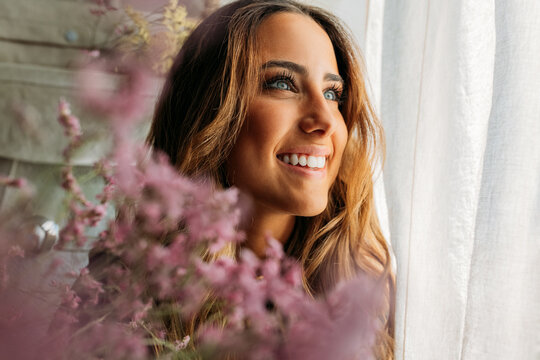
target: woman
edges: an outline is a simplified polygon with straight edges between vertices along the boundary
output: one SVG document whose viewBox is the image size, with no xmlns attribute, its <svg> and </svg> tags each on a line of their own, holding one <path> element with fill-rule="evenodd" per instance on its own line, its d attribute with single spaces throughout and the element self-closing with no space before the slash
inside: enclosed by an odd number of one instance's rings
<svg viewBox="0 0 540 360">
<path fill-rule="evenodd" d="M 368 100 L 357 52 L 350 38 L 337 19 L 323 10 L 289 0 L 254 1 L 240 0 L 222 7 L 200 24 L 185 42 L 169 74 L 157 106 L 148 140 L 154 149 L 165 152 L 180 172 L 189 176 L 210 178 L 219 187 L 235 186 L 252 196 L 253 202 L 252 218 L 246 229 L 247 239 L 245 245 L 262 257 L 265 249 L 265 235 L 269 232 L 284 244 L 285 251 L 299 261 L 303 269 L 304 288 L 311 294 L 325 294 L 339 281 L 353 277 L 356 273 L 366 273 L 387 281 L 387 309 L 380 317 L 385 325 L 379 336 L 376 352 L 379 359 L 393 358 L 394 284 L 389 252 L 374 212 L 372 175 L 374 159 L 382 141 L 382 132 Z"/>
</svg>

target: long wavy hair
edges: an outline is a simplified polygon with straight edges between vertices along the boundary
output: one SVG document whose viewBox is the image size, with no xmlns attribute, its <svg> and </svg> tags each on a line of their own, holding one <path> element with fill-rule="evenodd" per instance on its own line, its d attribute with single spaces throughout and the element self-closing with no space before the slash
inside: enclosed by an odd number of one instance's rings
<svg viewBox="0 0 540 360">
<path fill-rule="evenodd" d="M 385 282 L 387 291 L 385 309 L 380 315 L 383 327 L 378 336 L 376 355 L 378 359 L 393 359 L 395 281 L 388 246 L 383 236 L 375 213 L 372 182 L 375 161 L 384 157 L 384 139 L 382 129 L 367 96 L 361 58 L 352 38 L 337 18 L 322 9 L 291 0 L 239 0 L 222 7 L 201 22 L 184 43 L 170 71 L 156 107 L 150 132 L 146 141 L 155 149 L 166 153 L 179 172 L 188 176 L 209 178 L 219 187 L 228 187 L 225 168 L 227 159 L 246 120 L 248 107 L 253 97 L 260 89 L 261 77 L 258 60 L 257 29 L 263 21 L 273 14 L 287 12 L 302 14 L 310 17 L 325 30 L 333 45 L 340 75 L 344 78 L 346 96 L 340 108 L 348 129 L 349 136 L 339 173 L 329 192 L 328 205 L 324 212 L 315 217 L 298 217 L 293 234 L 285 245 L 285 251 L 298 260 L 303 269 L 303 283 L 307 292 L 314 295 L 328 293 L 339 281 L 352 278 L 359 273 L 368 274 Z M 230 249 L 232 255 L 236 249 Z"/>
</svg>

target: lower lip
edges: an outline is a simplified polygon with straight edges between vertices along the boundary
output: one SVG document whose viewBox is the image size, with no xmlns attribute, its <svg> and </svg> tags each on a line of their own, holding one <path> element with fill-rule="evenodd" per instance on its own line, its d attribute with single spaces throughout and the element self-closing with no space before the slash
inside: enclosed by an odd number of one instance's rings
<svg viewBox="0 0 540 360">
<path fill-rule="evenodd" d="M 277 158 L 278 163 L 279 163 L 287 169 L 299 175 L 315 178 L 324 178 L 326 174 L 326 166 L 323 168 L 312 169 L 306 166 L 304 167 L 287 164 L 282 161 L 278 159 Z"/>
</svg>

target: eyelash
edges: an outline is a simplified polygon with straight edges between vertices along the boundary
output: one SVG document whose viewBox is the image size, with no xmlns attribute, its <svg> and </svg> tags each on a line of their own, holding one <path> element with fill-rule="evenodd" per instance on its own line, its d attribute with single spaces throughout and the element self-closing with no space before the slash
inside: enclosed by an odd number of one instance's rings
<svg viewBox="0 0 540 360">
<path fill-rule="evenodd" d="M 290 73 L 285 71 L 269 79 L 264 81 L 263 88 L 267 90 L 271 89 L 280 90 L 285 90 L 283 89 L 278 89 L 275 87 L 270 85 L 278 81 L 286 81 L 290 87 L 292 91 L 296 92 L 297 88 L 295 84 L 294 76 Z M 336 100 L 331 100 L 337 102 L 338 104 L 342 104 L 344 97 L 343 90 L 341 86 L 334 84 L 323 91 L 326 93 L 328 91 L 333 91 L 336 96 Z"/>
<path fill-rule="evenodd" d="M 292 74 L 284 71 L 278 75 L 275 76 L 267 80 L 265 80 L 264 85 L 263 84 L 264 89 L 275 89 L 277 88 L 273 87 L 269 85 L 272 84 L 278 81 L 287 81 L 293 91 L 297 90 L 295 83 L 294 78 Z"/>
<path fill-rule="evenodd" d="M 333 84 L 333 85 L 325 90 L 325 92 L 331 90 L 336 94 L 336 100 L 333 101 L 335 101 L 339 104 L 342 104 L 344 99 L 344 95 L 342 87 L 335 84 Z"/>
</svg>

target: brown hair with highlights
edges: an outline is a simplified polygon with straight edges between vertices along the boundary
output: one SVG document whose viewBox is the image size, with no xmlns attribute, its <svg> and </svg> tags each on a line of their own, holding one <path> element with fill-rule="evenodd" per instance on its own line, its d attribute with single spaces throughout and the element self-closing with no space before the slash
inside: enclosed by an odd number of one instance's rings
<svg viewBox="0 0 540 360">
<path fill-rule="evenodd" d="M 352 278 L 359 273 L 366 273 L 386 283 L 386 305 L 380 316 L 383 326 L 378 337 L 376 355 L 378 359 L 393 359 L 395 281 L 388 247 L 380 229 L 374 207 L 373 190 L 374 165 L 378 156 L 384 156 L 384 141 L 382 129 L 367 96 L 361 58 L 352 38 L 336 17 L 321 9 L 291 0 L 270 0 L 266 1 L 240 0 L 224 6 L 203 21 L 188 38 L 179 53 L 169 74 L 157 105 L 147 142 L 155 149 L 166 153 L 179 172 L 188 176 L 211 178 L 218 187 L 228 187 L 225 168 L 227 158 L 246 119 L 247 110 L 253 95 L 260 91 L 260 76 L 257 59 L 258 51 L 256 37 L 258 27 L 267 17 L 280 12 L 292 12 L 309 16 L 325 30 L 333 44 L 339 71 L 345 82 L 346 97 L 339 107 L 350 133 L 338 177 L 330 189 L 328 206 L 322 214 L 314 217 L 297 217 L 294 234 L 285 246 L 286 252 L 298 259 L 303 269 L 303 278 L 305 290 L 314 295 L 328 293 L 339 281 Z"/>
</svg>

